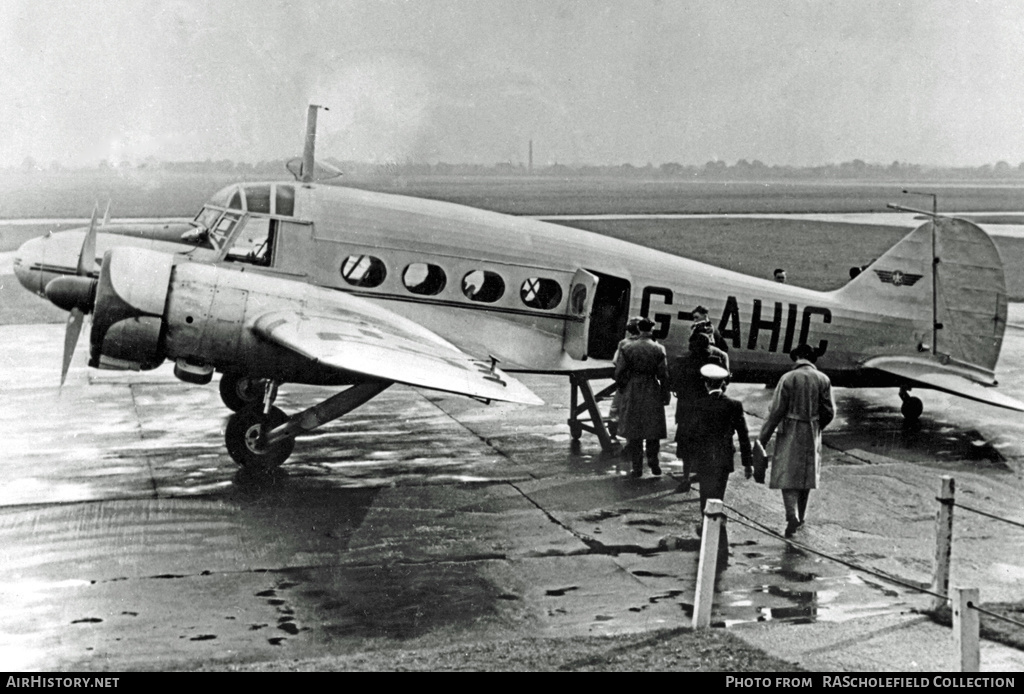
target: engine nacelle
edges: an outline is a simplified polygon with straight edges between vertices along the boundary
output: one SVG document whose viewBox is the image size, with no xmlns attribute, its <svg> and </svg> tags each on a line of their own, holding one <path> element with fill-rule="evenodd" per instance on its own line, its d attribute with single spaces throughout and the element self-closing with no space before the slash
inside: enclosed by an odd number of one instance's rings
<svg viewBox="0 0 1024 694">
<path fill-rule="evenodd" d="M 158 366 L 166 359 L 162 344 L 163 330 L 163 314 L 167 299 L 174 257 L 168 254 L 138 248 L 120 247 L 112 249 L 105 254 L 96 293 L 92 330 L 90 336 L 90 366 L 105 369 L 147 370 Z"/>
</svg>

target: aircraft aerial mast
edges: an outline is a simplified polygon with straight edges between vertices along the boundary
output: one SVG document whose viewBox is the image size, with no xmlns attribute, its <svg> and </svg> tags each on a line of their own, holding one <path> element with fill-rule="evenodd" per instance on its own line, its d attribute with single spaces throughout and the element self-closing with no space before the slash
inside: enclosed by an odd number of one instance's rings
<svg viewBox="0 0 1024 694">
<path fill-rule="evenodd" d="M 932 248 L 932 306 L 933 310 L 932 319 L 932 331 L 933 335 L 932 344 L 932 351 L 933 355 L 937 355 L 937 331 L 941 325 L 938 323 L 937 304 L 937 272 L 939 261 L 937 254 L 937 195 L 932 193 L 903 189 L 904 194 L 927 196 L 932 199 L 932 232 L 931 236 Z"/>
<path fill-rule="evenodd" d="M 931 238 L 932 252 L 932 338 L 931 351 L 933 355 L 937 355 L 937 332 L 943 325 L 938 322 L 937 303 L 937 271 L 940 260 L 937 255 L 937 194 L 904 189 L 903 194 L 927 196 L 932 198 L 932 209 L 930 213 L 889 203 L 887 207 L 902 211 L 930 215 L 932 222 Z"/>
<path fill-rule="evenodd" d="M 314 104 L 309 104 L 307 114 L 307 124 L 304 147 L 300 181 L 304 183 L 312 183 L 314 180 L 315 156 L 314 157 L 315 147 L 317 114 L 317 110 L 321 108 L 328 111 L 327 107 Z"/>
</svg>

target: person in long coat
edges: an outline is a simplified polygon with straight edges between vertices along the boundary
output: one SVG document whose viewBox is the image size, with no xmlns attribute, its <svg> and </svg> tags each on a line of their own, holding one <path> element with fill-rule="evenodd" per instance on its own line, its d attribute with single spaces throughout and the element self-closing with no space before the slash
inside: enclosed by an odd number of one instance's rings
<svg viewBox="0 0 1024 694">
<path fill-rule="evenodd" d="M 608 429 L 613 438 L 617 437 L 618 433 L 618 423 L 621 404 L 621 390 L 616 389 L 612 399 L 607 420 Z M 624 344 L 635 340 L 639 335 L 638 324 L 641 318 L 637 317 L 633 317 L 627 323 L 625 336 L 619 343 L 612 362 L 617 364 L 619 352 Z"/>
<path fill-rule="evenodd" d="M 627 440 L 626 449 L 631 459 L 633 477 L 642 477 L 645 443 L 647 462 L 653 474 L 660 475 L 661 470 L 659 462 L 660 440 L 667 437 L 665 408 L 671 397 L 669 389 L 667 359 L 664 347 L 653 340 L 651 333 L 654 323 L 645 317 L 638 321 L 639 337 L 621 345 L 615 363 L 615 379 L 621 393 L 619 410 L 618 433 Z"/>
<path fill-rule="evenodd" d="M 758 441 L 762 447 L 767 445 L 774 432 L 778 431 L 771 467 L 770 488 L 782 490 L 787 522 L 785 535 L 790 538 L 804 522 L 810 490 L 819 487 L 821 460 L 821 431 L 834 419 L 835 409 L 830 380 L 815 367 L 817 353 L 808 344 L 801 344 L 789 354 L 795 363 L 794 368 L 782 377 L 775 388 L 771 409 L 759 434 Z"/>
</svg>

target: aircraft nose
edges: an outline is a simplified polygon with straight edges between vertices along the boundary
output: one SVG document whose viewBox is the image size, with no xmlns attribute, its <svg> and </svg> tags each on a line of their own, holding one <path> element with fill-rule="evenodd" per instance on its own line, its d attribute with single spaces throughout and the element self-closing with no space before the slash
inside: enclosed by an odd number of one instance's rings
<svg viewBox="0 0 1024 694">
<path fill-rule="evenodd" d="M 19 282 L 28 290 L 40 296 L 45 296 L 45 284 L 42 269 L 46 241 L 46 237 L 35 237 L 22 244 L 15 253 L 13 261 L 14 272 Z"/>
</svg>

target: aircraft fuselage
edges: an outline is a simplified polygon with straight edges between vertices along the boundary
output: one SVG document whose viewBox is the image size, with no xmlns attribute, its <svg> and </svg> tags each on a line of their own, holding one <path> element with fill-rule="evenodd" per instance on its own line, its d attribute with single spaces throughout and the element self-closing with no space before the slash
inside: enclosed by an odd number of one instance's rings
<svg viewBox="0 0 1024 694">
<path fill-rule="evenodd" d="M 839 382 L 890 384 L 893 379 L 860 371 L 861 361 L 874 354 L 915 353 L 929 340 L 931 322 L 914 310 L 881 316 L 875 308 L 838 301 L 837 292 L 825 293 L 763 280 L 573 228 L 446 203 L 334 186 L 276 183 L 274 191 L 293 186 L 294 207 L 285 214 L 260 214 L 242 209 L 234 213 L 240 219 L 221 250 L 99 233 L 97 255 L 113 245 L 144 245 L 154 249 L 189 253 L 192 260 L 221 260 L 245 265 L 243 256 L 231 257 L 228 247 L 255 225 L 271 225 L 273 247 L 264 265 L 245 268 L 362 296 L 413 320 L 479 358 L 496 357 L 507 371 L 562 372 L 607 369 L 628 316 L 644 314 L 656 321 L 656 335 L 672 357 L 687 350 L 692 309 L 705 305 L 728 344 L 735 381 L 772 381 L 792 366 L 787 352 L 803 341 L 820 350 L 819 366 Z M 23 245 L 15 264 L 19 278 L 28 288 L 40 293 L 49 277 L 73 272 L 82 235 L 64 231 Z M 587 325 L 570 308 L 574 276 L 582 269 L 599 278 Z M 587 358 L 569 356 L 564 346 L 571 330 L 587 331 Z M 224 210 L 229 210 L 230 189 L 215 196 Z"/>
</svg>

